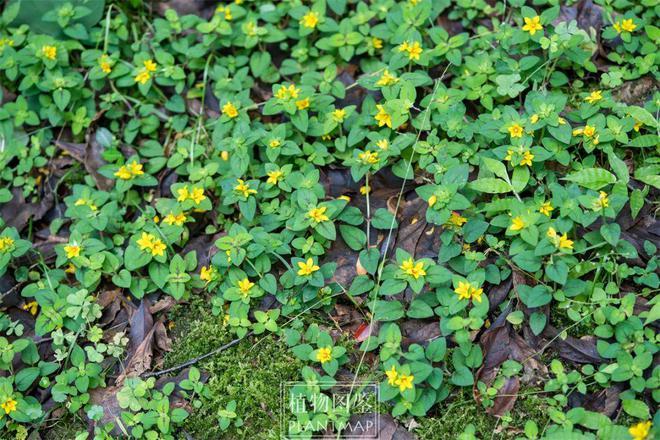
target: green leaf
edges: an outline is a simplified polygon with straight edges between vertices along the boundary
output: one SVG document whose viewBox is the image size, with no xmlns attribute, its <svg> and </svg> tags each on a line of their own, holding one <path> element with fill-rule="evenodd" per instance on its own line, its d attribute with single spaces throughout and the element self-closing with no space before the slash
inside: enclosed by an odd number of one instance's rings
<svg viewBox="0 0 660 440">
<path fill-rule="evenodd" d="M 601 226 L 600 231 L 603 238 L 611 245 L 615 247 L 619 241 L 621 232 L 621 229 L 619 225 L 615 223 L 607 224 Z"/>
<path fill-rule="evenodd" d="M 356 251 L 362 250 L 366 243 L 366 234 L 360 229 L 356 227 L 343 224 L 339 226 L 339 231 L 347 246 Z"/>
<path fill-rule="evenodd" d="M 626 413 L 632 416 L 643 420 L 647 420 L 650 418 L 650 414 L 648 406 L 643 402 L 639 400 L 633 399 L 627 399 L 622 402 L 623 409 Z"/>
<path fill-rule="evenodd" d="M 552 295 L 546 287 L 542 285 L 538 285 L 534 287 L 522 284 L 517 286 L 518 295 L 523 303 L 527 306 L 533 308 L 540 307 L 549 303 L 552 299 Z"/>
<path fill-rule="evenodd" d="M 601 168 L 586 168 L 571 174 L 563 179 L 574 182 L 583 187 L 594 190 L 598 190 L 609 184 L 616 182 L 616 178 L 613 174 L 606 170 Z"/>
<path fill-rule="evenodd" d="M 481 178 L 468 183 L 468 187 L 479 192 L 491 194 L 505 193 L 510 192 L 512 188 L 508 183 L 503 180 L 495 178 Z"/>
</svg>

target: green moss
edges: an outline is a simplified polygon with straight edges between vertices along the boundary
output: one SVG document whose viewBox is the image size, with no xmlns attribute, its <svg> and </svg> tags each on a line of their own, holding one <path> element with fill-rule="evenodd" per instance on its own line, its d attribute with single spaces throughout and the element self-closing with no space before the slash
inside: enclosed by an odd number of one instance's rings
<svg viewBox="0 0 660 440">
<path fill-rule="evenodd" d="M 419 440 L 425 440 L 456 439 L 470 423 L 476 428 L 476 434 L 478 438 L 506 439 L 515 437 L 516 433 L 520 433 L 528 420 L 535 420 L 541 431 L 547 420 L 547 415 L 544 410 L 545 405 L 540 394 L 529 394 L 536 392 L 532 390 L 520 391 L 519 396 L 509 418 L 505 417 L 501 419 L 488 415 L 483 407 L 474 400 L 470 389 L 457 389 L 452 392 L 453 398 L 449 401 L 438 405 L 437 414 L 422 418 L 416 421 L 421 425 L 415 432 Z"/>
<path fill-rule="evenodd" d="M 201 408 L 194 411 L 184 425 L 184 430 L 197 439 L 279 438 L 280 384 L 285 381 L 300 380 L 300 370 L 302 365 L 290 352 L 285 344 L 272 337 L 263 335 L 249 338 L 217 355 L 199 362 L 196 366 L 210 375 L 207 383 L 208 395 L 203 401 Z M 187 360 L 209 352 L 235 338 L 223 327 L 221 318 L 212 316 L 209 312 L 202 312 L 197 320 L 186 319 L 187 314 L 182 314 L 175 320 L 179 335 L 174 344 L 174 350 L 166 357 L 166 367 L 177 365 Z M 219 429 L 217 411 L 232 400 L 237 400 L 237 415 L 243 418 L 244 426 L 240 428 L 230 427 L 225 433 Z M 201 310 L 193 306 L 189 310 Z"/>
</svg>

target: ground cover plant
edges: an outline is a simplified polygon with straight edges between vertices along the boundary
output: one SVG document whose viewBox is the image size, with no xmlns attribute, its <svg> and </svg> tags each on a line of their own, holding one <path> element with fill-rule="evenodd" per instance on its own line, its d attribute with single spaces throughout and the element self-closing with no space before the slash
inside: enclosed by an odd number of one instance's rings
<svg viewBox="0 0 660 440">
<path fill-rule="evenodd" d="M 660 439 L 658 344 L 659 303 L 657 195 L 660 186 L 658 52 L 660 4 L 651 0 L 457 0 L 287 0 L 183 1 L 5 0 L 0 25 L 0 438 L 61 439 L 371 438 L 390 439 Z"/>
</svg>

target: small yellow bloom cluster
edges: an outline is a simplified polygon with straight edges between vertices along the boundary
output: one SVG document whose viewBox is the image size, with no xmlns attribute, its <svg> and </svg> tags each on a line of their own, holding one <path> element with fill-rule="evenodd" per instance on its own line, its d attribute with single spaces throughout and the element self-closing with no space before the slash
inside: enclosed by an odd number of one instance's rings
<svg viewBox="0 0 660 440">
<path fill-rule="evenodd" d="M 74 244 L 68 244 L 64 246 L 64 250 L 67 258 L 70 259 L 80 256 L 81 251 L 82 247 L 76 243 L 72 243 Z"/>
<path fill-rule="evenodd" d="M 375 37 L 372 37 L 371 39 L 371 43 L 374 48 L 377 49 L 381 49 L 383 46 L 383 40 L 379 38 Z"/>
<path fill-rule="evenodd" d="M 255 285 L 255 283 L 251 282 L 248 278 L 244 278 L 244 279 L 238 281 L 238 287 L 243 297 L 246 298 L 249 296 L 251 290 Z"/>
<path fill-rule="evenodd" d="M 551 202 L 547 201 L 542 204 L 539 209 L 539 212 L 548 217 L 550 217 L 551 213 L 554 209 L 552 206 Z"/>
<path fill-rule="evenodd" d="M 318 350 L 316 356 L 317 361 L 321 362 L 323 364 L 332 360 L 332 351 L 331 347 L 323 347 Z"/>
<path fill-rule="evenodd" d="M 314 222 L 319 223 L 324 222 L 329 220 L 329 217 L 325 214 L 327 210 L 328 209 L 324 206 L 320 206 L 322 207 L 315 207 L 309 210 L 307 214 L 307 217 L 311 218 Z"/>
<path fill-rule="evenodd" d="M 414 375 L 407 375 L 399 373 L 393 364 L 390 370 L 386 370 L 386 374 L 389 386 L 398 387 L 400 392 L 413 388 Z"/>
<path fill-rule="evenodd" d="M 98 59 L 99 66 L 103 72 L 107 74 L 111 73 L 112 69 L 112 65 L 109 57 L 105 54 L 104 54 Z"/>
<path fill-rule="evenodd" d="M 239 113 L 238 114 L 238 110 L 236 107 L 231 101 L 228 101 L 227 103 L 223 105 L 222 109 L 222 113 L 232 119 L 237 117 Z"/>
<path fill-rule="evenodd" d="M 216 14 L 224 14 L 224 19 L 230 22 L 233 18 L 230 7 L 221 5 L 216 8 Z"/>
<path fill-rule="evenodd" d="M 512 219 L 510 229 L 513 231 L 519 231 L 523 229 L 527 226 L 522 217 L 518 216 Z"/>
<path fill-rule="evenodd" d="M 467 219 L 456 212 L 452 211 L 449 219 L 445 222 L 444 227 L 456 230 L 460 229 L 467 221 Z M 431 205 L 431 200 L 429 200 L 429 205 Z M 434 197 L 436 196 L 431 196 Z"/>
<path fill-rule="evenodd" d="M 390 73 L 388 69 L 385 69 L 382 74 L 381 76 L 376 83 L 376 85 L 381 87 L 388 86 L 392 85 L 398 82 L 399 79 Z"/>
<path fill-rule="evenodd" d="M 507 161 L 511 161 L 514 155 L 519 156 L 518 158 L 520 162 L 518 163 L 522 166 L 532 166 L 532 160 L 534 159 L 534 155 L 527 149 L 521 146 L 517 151 L 511 149 L 507 150 L 507 154 L 504 159 Z"/>
<path fill-rule="evenodd" d="M 140 239 L 136 241 L 141 251 L 149 250 L 152 256 L 163 256 L 166 246 L 161 240 L 157 238 L 152 234 L 147 233 L 143 232 Z"/>
<path fill-rule="evenodd" d="M 204 194 L 204 189 L 199 187 L 193 187 L 185 186 L 177 189 L 177 202 L 184 202 L 187 200 L 191 200 L 197 205 L 198 205 L 207 198 Z"/>
<path fill-rule="evenodd" d="M 338 123 L 342 123 L 346 116 L 346 111 L 343 109 L 335 109 L 332 113 L 331 115 L 334 121 Z"/>
<path fill-rule="evenodd" d="M 118 171 L 114 173 L 114 177 L 115 176 L 123 180 L 129 180 L 133 178 L 144 174 L 143 165 L 140 163 L 134 161 L 130 163 L 121 166 Z"/>
<path fill-rule="evenodd" d="M 26 302 L 22 307 L 22 309 L 29 312 L 31 315 L 35 316 L 37 313 L 38 309 L 38 305 L 37 301 Z"/>
<path fill-rule="evenodd" d="M 57 47 L 48 45 L 46 45 L 42 47 L 42 55 L 46 58 L 50 60 L 55 60 L 57 56 Z"/>
<path fill-rule="evenodd" d="M 554 228 L 550 227 L 547 232 L 547 236 L 550 241 L 554 244 L 554 246 L 560 249 L 564 249 L 573 250 L 573 241 L 569 239 L 566 233 L 560 236 Z"/>
<path fill-rule="evenodd" d="M 649 438 L 649 434 L 651 430 L 652 425 L 652 421 L 644 421 L 646 422 L 641 422 L 634 425 L 630 427 L 628 431 L 631 436 L 633 440 L 646 440 Z"/>
<path fill-rule="evenodd" d="M 17 401 L 9 397 L 6 401 L 1 404 L 0 403 L 0 407 L 4 410 L 7 415 L 14 411 L 16 411 L 17 405 Z"/>
<path fill-rule="evenodd" d="M 590 95 L 585 98 L 585 101 L 591 104 L 592 104 L 599 101 L 603 98 L 602 93 L 600 90 L 595 90 L 590 93 Z"/>
<path fill-rule="evenodd" d="M 398 47 L 399 52 L 406 52 L 408 56 L 409 60 L 415 60 L 415 61 L 419 60 L 423 50 L 419 42 L 415 41 L 411 43 L 410 44 L 407 40 Z"/>
<path fill-rule="evenodd" d="M 145 85 L 151 78 L 151 74 L 157 70 L 157 64 L 150 59 L 148 59 L 143 62 L 143 67 L 134 78 L 135 82 Z"/>
<path fill-rule="evenodd" d="M 217 278 L 218 274 L 217 270 L 212 266 L 208 266 L 210 267 L 203 266 L 200 271 L 200 279 L 204 281 L 208 284 L 209 282 L 213 281 Z"/>
<path fill-rule="evenodd" d="M 458 286 L 454 291 L 458 296 L 460 300 L 467 299 L 467 300 L 472 299 L 474 303 L 474 301 L 481 303 L 482 299 L 483 289 L 474 287 L 471 283 L 467 282 L 459 281 Z"/>
<path fill-rule="evenodd" d="M 267 173 L 268 179 L 267 178 L 267 183 L 273 185 L 277 185 L 284 175 L 284 173 L 280 170 L 274 170 Z"/>
<path fill-rule="evenodd" d="M 633 19 L 623 19 L 625 20 L 615 22 L 613 25 L 614 28 L 618 34 L 621 34 L 622 32 L 626 32 L 630 33 L 634 32 L 637 27 L 638 26 L 634 23 Z"/>
<path fill-rule="evenodd" d="M 306 97 L 306 98 L 296 101 L 295 103 L 298 110 L 303 110 L 309 108 L 311 102 L 309 97 Z"/>
<path fill-rule="evenodd" d="M 319 22 L 319 14 L 314 11 L 310 11 L 302 17 L 299 22 L 302 26 L 310 29 L 314 29 L 317 25 Z"/>
<path fill-rule="evenodd" d="M 291 83 L 288 87 L 283 85 L 275 92 L 275 97 L 280 100 L 297 99 L 301 90 Z"/>
<path fill-rule="evenodd" d="M 96 205 L 90 200 L 84 198 L 80 198 L 75 201 L 74 205 L 77 206 L 85 206 L 89 207 L 91 211 L 97 211 L 98 209 Z"/>
<path fill-rule="evenodd" d="M 0 239 L 0 251 L 1 253 L 5 253 L 9 251 L 13 246 L 15 242 L 11 237 L 5 236 L 1 236 Z"/>
<path fill-rule="evenodd" d="M 384 107 L 385 106 L 378 104 L 380 105 L 376 105 L 376 110 L 377 108 L 378 112 L 375 116 L 375 119 L 378 123 L 378 127 L 387 126 L 392 129 L 392 122 L 391 117 L 387 112 Z"/>
<path fill-rule="evenodd" d="M 363 164 L 368 165 L 372 165 L 378 163 L 379 159 L 378 156 L 378 152 L 373 152 L 369 150 L 365 150 L 367 151 L 361 152 L 358 154 L 358 158 Z"/>
<path fill-rule="evenodd" d="M 405 274 L 414 278 L 414 279 L 418 279 L 418 278 L 426 275 L 424 268 L 424 262 L 419 262 L 415 263 L 413 259 L 409 258 L 401 264 L 400 268 Z"/>
<path fill-rule="evenodd" d="M 297 276 L 307 276 L 312 274 L 320 269 L 320 267 L 314 263 L 313 258 L 309 258 L 304 262 L 298 262 L 297 264 L 299 268 L 297 272 Z"/>
<path fill-rule="evenodd" d="M 600 191 L 599 193 L 599 197 L 593 201 L 592 206 L 593 211 L 598 211 L 603 209 L 609 207 L 609 200 L 608 195 L 605 191 Z"/>
<path fill-rule="evenodd" d="M 244 197 L 248 197 L 252 194 L 257 194 L 257 190 L 251 189 L 247 183 L 243 180 L 241 179 L 237 179 L 237 184 L 234 188 L 234 191 L 238 192 L 240 194 Z"/>
<path fill-rule="evenodd" d="M 281 145 L 281 141 L 278 139 L 274 138 L 269 141 L 268 146 L 271 148 L 276 148 L 280 146 Z"/>
<path fill-rule="evenodd" d="M 168 215 L 164 217 L 163 222 L 169 225 L 174 225 L 181 226 L 186 222 L 187 218 L 185 214 L 181 213 L 176 214 L 170 213 Z"/>
<path fill-rule="evenodd" d="M 532 36 L 538 31 L 542 31 L 543 27 L 540 22 L 540 16 L 536 16 L 532 17 L 524 17 L 524 21 L 525 23 L 521 30 L 528 32 Z"/>
<path fill-rule="evenodd" d="M 598 145 L 599 141 L 599 136 L 596 132 L 596 128 L 593 126 L 587 125 L 582 128 L 577 128 L 573 130 L 572 134 L 575 136 L 583 135 L 585 140 L 591 140 L 594 145 Z"/>
<path fill-rule="evenodd" d="M 520 138 L 522 137 L 524 132 L 523 127 L 516 123 L 515 123 L 507 128 L 511 138 Z"/>
</svg>

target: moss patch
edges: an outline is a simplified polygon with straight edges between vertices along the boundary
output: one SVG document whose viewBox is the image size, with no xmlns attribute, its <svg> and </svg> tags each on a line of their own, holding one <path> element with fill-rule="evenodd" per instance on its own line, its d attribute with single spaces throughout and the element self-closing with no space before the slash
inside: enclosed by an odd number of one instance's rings
<svg viewBox="0 0 660 440">
<path fill-rule="evenodd" d="M 476 434 L 478 438 L 509 439 L 521 434 L 525 424 L 529 420 L 534 420 L 539 426 L 539 430 L 542 430 L 548 418 L 544 411 L 545 405 L 542 398 L 531 390 L 521 391 L 509 418 L 505 417 L 499 420 L 485 413 L 485 409 L 472 399 L 471 390 L 463 389 L 452 392 L 455 397 L 449 402 L 438 405 L 438 411 L 437 415 L 422 418 L 416 421 L 421 425 L 415 432 L 419 440 L 428 440 L 451 439 L 457 438 L 470 423 L 476 428 Z"/>
<path fill-rule="evenodd" d="M 300 380 L 300 369 L 302 365 L 288 350 L 285 344 L 272 337 L 263 335 L 249 338 L 217 355 L 199 362 L 196 366 L 209 374 L 207 386 L 209 392 L 201 408 L 195 411 L 185 423 L 184 429 L 198 439 L 210 439 L 229 438 L 233 439 L 254 438 L 257 433 L 260 438 L 279 438 L 280 384 L 284 381 Z M 202 312 L 195 321 L 183 315 L 179 316 L 176 320 L 179 336 L 173 345 L 174 350 L 166 357 L 166 367 L 170 367 L 206 353 L 232 340 L 234 336 L 223 327 L 221 318 L 212 316 L 209 312 Z M 244 421 L 244 426 L 239 428 L 231 427 L 224 432 L 219 429 L 217 411 L 232 400 L 236 400 L 238 405 L 236 412 Z"/>
</svg>

